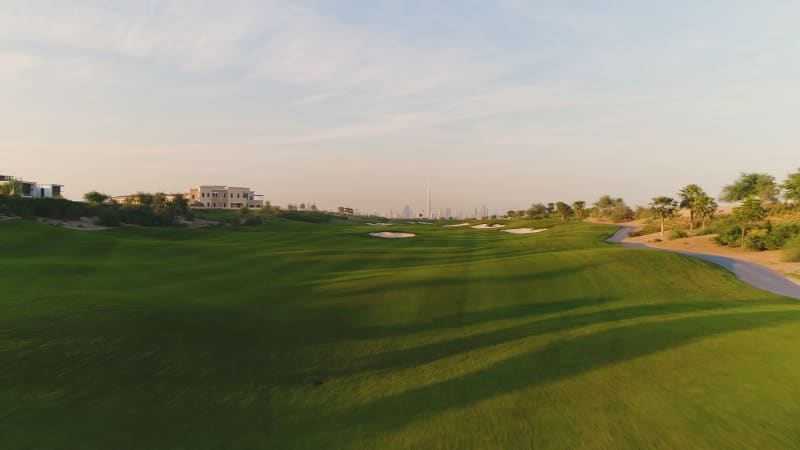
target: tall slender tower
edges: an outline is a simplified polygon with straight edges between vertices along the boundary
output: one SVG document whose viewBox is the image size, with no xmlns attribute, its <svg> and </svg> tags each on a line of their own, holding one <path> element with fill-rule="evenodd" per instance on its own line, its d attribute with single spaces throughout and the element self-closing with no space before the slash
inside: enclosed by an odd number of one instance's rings
<svg viewBox="0 0 800 450">
<path fill-rule="evenodd" d="M 429 220 L 432 216 L 431 215 L 431 207 L 430 186 L 430 181 L 428 177 L 427 190 L 427 201 L 426 216 Z"/>
</svg>

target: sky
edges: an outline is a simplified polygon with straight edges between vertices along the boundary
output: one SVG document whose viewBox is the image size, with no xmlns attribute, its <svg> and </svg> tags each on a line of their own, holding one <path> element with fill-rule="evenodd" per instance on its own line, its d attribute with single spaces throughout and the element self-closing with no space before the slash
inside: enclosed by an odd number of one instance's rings
<svg viewBox="0 0 800 450">
<path fill-rule="evenodd" d="M 535 202 L 587 200 L 589 204 L 605 193 L 644 206 L 653 196 L 674 195 L 684 184 L 698 183 L 714 196 L 743 171 L 769 172 L 780 180 L 800 166 L 800 2 L 708 1 L 704 2 L 467 0 L 463 1 L 410 0 L 396 1 L 327 0 L 255 1 L 1 0 L 0 5 L 0 173 L 38 182 L 64 184 L 66 196 L 75 200 L 91 189 L 118 195 L 144 191 L 180 192 L 200 184 L 250 186 L 276 204 L 312 202 L 325 209 L 346 206 L 379 211 L 425 208 L 426 180 L 430 179 L 433 207 L 471 210 L 486 204 L 492 212 L 526 208 Z"/>
</svg>

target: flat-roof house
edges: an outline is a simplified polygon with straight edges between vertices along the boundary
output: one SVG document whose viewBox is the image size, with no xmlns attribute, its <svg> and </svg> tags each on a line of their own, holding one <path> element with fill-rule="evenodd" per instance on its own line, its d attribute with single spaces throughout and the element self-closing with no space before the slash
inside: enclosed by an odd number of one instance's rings
<svg viewBox="0 0 800 450">
<path fill-rule="evenodd" d="M 48 198 L 61 197 L 63 194 L 63 185 L 57 184 L 40 184 L 36 182 L 20 180 L 22 187 L 21 197 L 30 198 Z M 6 182 L 16 178 L 8 175 L 0 175 L 0 182 Z"/>
<path fill-rule="evenodd" d="M 206 208 L 237 209 L 246 206 L 250 208 L 260 208 L 264 205 L 263 195 L 254 193 L 250 188 L 244 187 L 223 186 L 217 185 L 202 185 L 196 188 L 191 188 L 185 196 L 190 206 Z"/>
</svg>

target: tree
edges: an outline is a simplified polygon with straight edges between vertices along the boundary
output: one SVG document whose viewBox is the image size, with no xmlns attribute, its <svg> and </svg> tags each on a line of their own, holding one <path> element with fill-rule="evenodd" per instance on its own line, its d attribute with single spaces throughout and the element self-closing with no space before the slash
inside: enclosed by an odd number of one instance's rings
<svg viewBox="0 0 800 450">
<path fill-rule="evenodd" d="M 545 217 L 548 213 L 546 206 L 540 203 L 536 203 L 531 205 L 531 206 L 526 212 L 527 216 L 531 219 L 537 219 Z"/>
<path fill-rule="evenodd" d="M 306 208 L 306 204 L 304 203 L 300 203 L 299 208 L 301 210 L 305 210 Z"/>
<path fill-rule="evenodd" d="M 567 203 L 561 202 L 556 202 L 555 206 L 556 210 L 563 220 L 566 221 L 568 217 L 572 214 L 572 208 Z"/>
<path fill-rule="evenodd" d="M 583 220 L 584 210 L 585 210 L 586 202 L 584 201 L 575 201 L 572 205 L 575 215 L 578 220 Z"/>
<path fill-rule="evenodd" d="M 742 201 L 750 197 L 757 197 L 763 202 L 776 202 L 779 192 L 779 190 L 774 177 L 765 173 L 740 173 L 740 177 L 733 183 L 724 187 L 720 199 L 729 202 Z"/>
<path fill-rule="evenodd" d="M 655 197 L 651 203 L 650 207 L 654 214 L 660 218 L 661 224 L 661 236 L 664 237 L 664 228 L 666 219 L 673 217 L 679 205 L 670 197 L 663 196 L 661 197 Z"/>
<path fill-rule="evenodd" d="M 506 214 L 507 217 L 512 219 L 516 217 L 516 211 L 512 210 L 508 210 Z"/>
<path fill-rule="evenodd" d="M 694 209 L 697 216 L 701 218 L 703 231 L 705 230 L 707 222 L 714 219 L 718 206 L 714 199 L 704 193 L 696 198 L 694 202 Z"/>
<path fill-rule="evenodd" d="M 780 187 L 784 190 L 784 199 L 796 202 L 800 202 L 800 168 L 796 173 L 789 174 L 787 178 Z"/>
<path fill-rule="evenodd" d="M 187 199 L 181 194 L 176 194 L 172 202 L 171 203 L 176 212 L 181 216 L 186 218 L 190 218 L 191 213 Z"/>
<path fill-rule="evenodd" d="M 553 214 L 556 210 L 556 208 L 554 203 L 548 203 L 546 207 L 547 213 L 548 215 Z"/>
<path fill-rule="evenodd" d="M 137 204 L 143 207 L 152 208 L 154 204 L 154 195 L 152 194 L 141 192 L 139 192 L 133 196 L 132 204 Z"/>
<path fill-rule="evenodd" d="M 251 216 L 251 212 L 249 208 L 247 205 L 240 207 L 237 211 L 237 215 L 240 219 L 244 220 Z"/>
<path fill-rule="evenodd" d="M 271 204 L 270 201 L 265 201 L 261 208 L 259 209 L 258 214 L 261 216 L 269 216 L 274 212 Z"/>
<path fill-rule="evenodd" d="M 312 203 L 310 206 L 310 210 L 315 212 L 319 210 L 318 209 L 315 203 Z"/>
<path fill-rule="evenodd" d="M 595 205 L 599 210 L 606 210 L 612 208 L 615 204 L 615 200 L 610 197 L 611 196 L 607 194 L 599 198 Z"/>
<path fill-rule="evenodd" d="M 84 199 L 92 206 L 96 207 L 101 205 L 108 200 L 111 196 L 96 191 L 92 191 L 84 194 Z"/>
<path fill-rule="evenodd" d="M 762 220 L 764 217 L 765 213 L 760 199 L 756 197 L 749 197 L 743 200 L 743 204 L 733 209 L 733 216 L 737 223 L 740 227 L 742 232 L 742 248 L 744 248 L 747 229 L 752 223 Z"/>
<path fill-rule="evenodd" d="M 11 178 L 6 181 L 0 184 L 0 196 L 9 197 L 19 197 L 22 193 L 22 181 L 14 178 Z"/>
<path fill-rule="evenodd" d="M 630 220 L 634 217 L 634 212 L 627 206 L 622 198 L 613 198 L 608 195 L 603 195 L 595 204 L 596 209 L 594 214 L 602 218 L 609 218 L 616 222 Z"/>
<path fill-rule="evenodd" d="M 690 215 L 690 230 L 694 230 L 696 206 L 697 199 L 702 196 L 707 196 L 701 187 L 695 184 L 689 184 L 679 191 L 679 197 L 681 198 L 680 207 L 689 209 Z"/>
</svg>

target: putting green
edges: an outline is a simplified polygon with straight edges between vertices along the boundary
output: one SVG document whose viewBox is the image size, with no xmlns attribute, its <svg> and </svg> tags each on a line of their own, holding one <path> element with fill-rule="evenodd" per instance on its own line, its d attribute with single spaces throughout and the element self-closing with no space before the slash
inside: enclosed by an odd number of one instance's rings
<svg viewBox="0 0 800 450">
<path fill-rule="evenodd" d="M 800 443 L 800 387 L 800 304 L 748 287 L 716 265 L 680 255 L 624 248 L 604 242 L 614 227 L 550 221 L 508 223 L 508 228 L 547 228 L 548 232 L 527 235 L 404 224 L 401 231 L 417 234 L 414 239 L 374 239 L 375 227 L 345 223 L 314 224 L 276 220 L 257 227 L 193 229 L 124 228 L 108 232 L 80 232 L 19 220 L 0 224 L 0 448 L 95 449 L 488 448 L 788 448 Z"/>
</svg>

